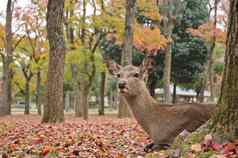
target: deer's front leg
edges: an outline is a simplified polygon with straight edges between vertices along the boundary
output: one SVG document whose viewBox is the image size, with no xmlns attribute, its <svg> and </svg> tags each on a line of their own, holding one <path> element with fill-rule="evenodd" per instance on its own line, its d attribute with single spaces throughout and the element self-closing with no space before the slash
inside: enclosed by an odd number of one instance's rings
<svg viewBox="0 0 238 158">
<path fill-rule="evenodd" d="M 168 144 L 159 144 L 151 143 L 147 145 L 146 145 L 144 149 L 145 152 L 151 152 L 157 150 L 165 150 L 169 148 L 171 146 Z"/>
<path fill-rule="evenodd" d="M 151 144 L 147 144 L 144 149 L 145 152 L 150 152 L 156 150 L 157 145 L 153 144 L 155 143 L 149 143 Z"/>
</svg>

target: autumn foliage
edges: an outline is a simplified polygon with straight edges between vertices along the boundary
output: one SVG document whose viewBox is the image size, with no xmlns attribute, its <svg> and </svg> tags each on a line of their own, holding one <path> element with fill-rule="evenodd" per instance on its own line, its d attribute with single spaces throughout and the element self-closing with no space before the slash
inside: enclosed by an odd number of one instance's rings
<svg viewBox="0 0 238 158">
<path fill-rule="evenodd" d="M 208 22 L 204 24 L 203 24 L 198 27 L 198 29 L 191 29 L 193 28 L 188 29 L 188 32 L 192 33 L 192 35 L 200 37 L 208 42 L 211 42 L 212 41 L 214 36 L 216 37 L 216 41 L 220 43 L 225 43 L 226 38 L 226 34 L 222 29 L 218 28 L 214 28 L 214 26 L 212 22 Z"/>
<path fill-rule="evenodd" d="M 159 28 L 153 28 L 153 29 L 146 27 L 137 26 L 135 29 L 134 44 L 136 48 L 144 52 L 156 52 L 156 51 L 166 47 L 167 41 L 167 40 L 161 33 Z"/>
</svg>

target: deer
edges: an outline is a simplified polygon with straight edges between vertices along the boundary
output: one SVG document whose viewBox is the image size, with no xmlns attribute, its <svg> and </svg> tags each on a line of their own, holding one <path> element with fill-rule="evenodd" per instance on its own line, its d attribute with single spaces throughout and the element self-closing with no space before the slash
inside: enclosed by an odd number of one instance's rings
<svg viewBox="0 0 238 158">
<path fill-rule="evenodd" d="M 145 58 L 140 67 L 136 67 L 138 66 L 128 65 L 123 67 L 110 60 L 107 64 L 109 72 L 118 79 L 118 87 L 120 95 L 122 95 L 126 101 L 132 114 L 137 122 L 153 141 L 151 144 L 146 145 L 144 149 L 146 152 L 154 150 L 163 149 L 168 149 L 171 145 L 177 136 L 184 131 L 193 132 L 203 124 L 208 121 L 212 114 L 214 110 L 214 106 L 210 105 L 198 104 L 183 104 L 181 105 L 177 104 L 171 105 L 158 103 L 150 94 L 146 86 L 145 79 L 148 74 L 152 68 L 152 60 L 149 56 L 149 58 Z"/>
</svg>

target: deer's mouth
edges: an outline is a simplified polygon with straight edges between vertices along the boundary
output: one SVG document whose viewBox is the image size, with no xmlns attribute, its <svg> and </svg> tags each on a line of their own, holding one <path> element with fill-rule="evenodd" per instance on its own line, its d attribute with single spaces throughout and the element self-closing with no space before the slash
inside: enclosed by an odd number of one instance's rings
<svg viewBox="0 0 238 158">
<path fill-rule="evenodd" d="M 120 90 L 120 93 L 124 94 L 128 93 L 128 88 L 126 87 L 118 89 Z"/>
</svg>

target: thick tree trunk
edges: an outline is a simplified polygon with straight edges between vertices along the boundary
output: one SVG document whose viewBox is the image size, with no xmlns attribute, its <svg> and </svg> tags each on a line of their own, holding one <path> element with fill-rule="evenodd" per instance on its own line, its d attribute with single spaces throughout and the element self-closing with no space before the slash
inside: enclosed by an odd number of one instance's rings
<svg viewBox="0 0 238 158">
<path fill-rule="evenodd" d="M 105 99 L 104 101 L 105 97 L 105 92 L 106 86 L 105 88 L 106 84 L 106 72 L 101 72 L 101 78 L 100 93 L 100 102 L 99 111 L 99 115 L 104 115 L 104 108 L 105 104 L 104 106 L 105 103 Z"/>
<path fill-rule="evenodd" d="M 79 99 L 80 97 L 79 104 L 77 106 L 78 109 L 76 114 L 77 118 L 78 116 L 82 116 L 84 120 L 87 120 L 88 118 L 88 103 L 89 89 L 86 83 L 88 82 L 86 81 L 82 78 L 82 79 L 79 85 Z"/>
<path fill-rule="evenodd" d="M 228 26 L 226 46 L 225 61 L 225 69 L 223 77 L 221 92 L 220 98 L 218 104 L 218 109 L 216 113 L 212 119 L 213 123 L 213 129 L 217 134 L 222 136 L 227 139 L 232 139 L 234 140 L 238 138 L 238 82 L 238 28 L 238 0 L 231 0 L 230 3 L 229 21 Z"/>
<path fill-rule="evenodd" d="M 36 91 L 35 95 L 36 99 L 36 103 L 37 111 L 38 115 L 41 115 L 41 109 L 40 94 L 41 80 L 41 72 L 42 71 L 38 70 L 36 76 L 37 77 L 36 80 Z"/>
<path fill-rule="evenodd" d="M 124 46 L 122 53 L 122 58 L 121 63 L 123 66 L 128 65 L 130 65 L 132 62 L 133 41 L 133 35 L 134 29 L 133 29 L 135 17 L 135 6 L 136 0 L 126 0 L 126 4 L 125 29 Z M 123 117 L 127 117 L 129 116 L 129 112 L 127 104 L 124 98 L 119 96 L 120 100 L 118 113 L 118 117 L 122 118 Z"/>
<path fill-rule="evenodd" d="M 11 110 L 12 94 L 12 88 L 11 84 L 12 74 L 12 70 L 10 66 L 10 65 L 12 62 L 12 39 L 12 17 L 13 11 L 12 0 L 8 0 L 7 3 L 6 15 L 5 34 L 5 50 L 6 54 L 3 60 L 3 83 L 2 100 L 1 98 L 2 103 L 0 106 L 0 116 L 9 115 L 11 114 Z"/>
<path fill-rule="evenodd" d="M 25 115 L 29 115 L 30 113 L 30 80 L 26 80 L 25 83 L 25 91 L 24 95 L 25 99 L 25 109 L 24 113 Z"/>
<path fill-rule="evenodd" d="M 48 79 L 47 85 L 46 104 L 44 108 L 43 121 L 44 122 L 52 122 L 52 123 L 65 121 L 64 120 L 64 108 L 63 95 L 64 73 L 64 68 L 65 50 L 65 46 L 63 28 L 64 1 L 65 0 L 50 0 L 48 1 L 47 14 L 47 28 L 50 50 L 49 56 Z"/>
</svg>

